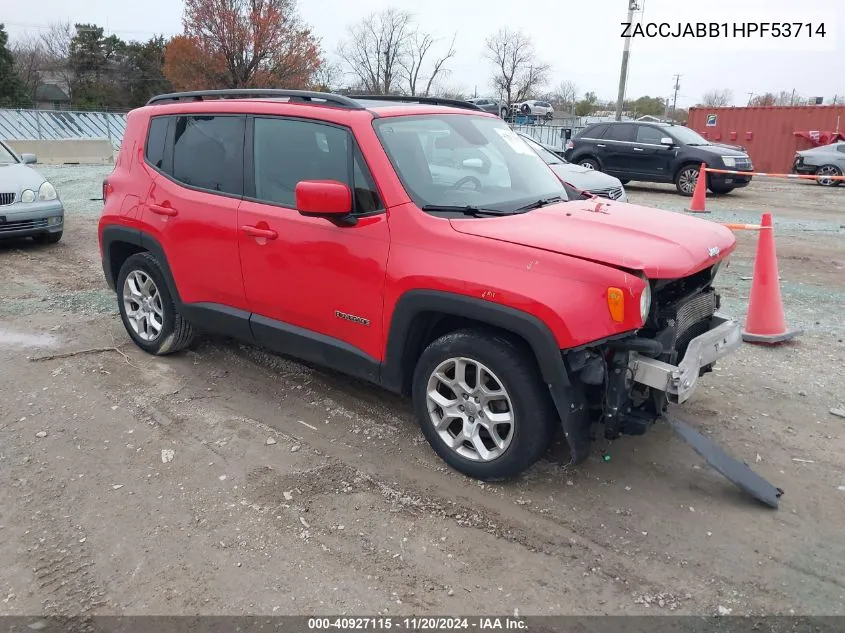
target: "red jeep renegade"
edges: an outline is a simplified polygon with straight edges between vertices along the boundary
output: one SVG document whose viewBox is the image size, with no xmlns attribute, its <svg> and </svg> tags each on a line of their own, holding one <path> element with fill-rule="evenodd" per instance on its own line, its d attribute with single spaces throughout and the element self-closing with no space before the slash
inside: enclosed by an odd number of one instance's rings
<svg viewBox="0 0 845 633">
<path fill-rule="evenodd" d="M 507 478 L 525 470 L 543 454 L 561 424 L 575 464 L 588 456 L 593 424 L 600 423 L 605 438 L 644 433 L 672 403 L 684 403 L 716 360 L 740 346 L 739 324 L 717 312 L 720 300 L 712 285 L 720 265 L 736 246 L 732 232 L 718 224 L 678 214 L 583 195 L 565 185 L 505 122 L 466 103 L 439 99 L 344 96 L 284 90 L 240 91 L 163 94 L 130 113 L 115 169 L 105 182 L 99 237 L 105 277 L 117 294 L 121 318 L 135 344 L 151 354 L 171 354 L 189 345 L 196 329 L 225 334 L 410 395 L 424 435 L 438 454 L 458 471 L 483 479 Z"/>
</svg>

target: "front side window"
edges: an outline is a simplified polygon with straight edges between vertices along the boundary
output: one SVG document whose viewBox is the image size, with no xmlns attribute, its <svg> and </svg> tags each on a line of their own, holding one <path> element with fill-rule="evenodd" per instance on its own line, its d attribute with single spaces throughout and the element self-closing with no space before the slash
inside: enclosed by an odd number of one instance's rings
<svg viewBox="0 0 845 633">
<path fill-rule="evenodd" d="M 354 194 L 354 213 L 367 213 L 380 210 L 382 205 L 375 183 L 357 147 L 350 154 L 349 147 L 351 136 L 348 130 L 330 125 L 293 119 L 273 118 L 255 118 L 254 123 L 253 160 L 254 166 L 255 199 L 292 208 L 296 207 L 295 194 L 296 186 L 299 182 L 309 180 L 334 180 L 351 186 Z M 353 162 L 350 170 L 350 156 Z"/>
<path fill-rule="evenodd" d="M 638 126 L 636 142 L 640 143 L 647 144 L 659 145 L 662 138 L 666 136 L 662 130 L 649 126 L 642 125 Z"/>
<path fill-rule="evenodd" d="M 175 127 L 172 175 L 174 179 L 192 187 L 236 195 L 242 195 L 244 118 L 239 116 L 206 115 L 176 116 Z"/>
<path fill-rule="evenodd" d="M 501 120 L 486 117 L 447 115 L 406 116 L 376 119 L 374 125 L 381 142 L 408 193 L 419 206 L 475 206 L 511 212 L 531 201 L 559 196 L 566 200 L 566 194 L 559 180 L 533 149 Z"/>
</svg>

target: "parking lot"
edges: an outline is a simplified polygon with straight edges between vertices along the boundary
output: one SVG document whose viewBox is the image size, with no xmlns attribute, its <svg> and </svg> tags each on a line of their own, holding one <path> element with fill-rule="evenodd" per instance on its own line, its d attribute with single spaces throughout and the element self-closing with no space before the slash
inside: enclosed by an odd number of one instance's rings
<svg viewBox="0 0 845 633">
<path fill-rule="evenodd" d="M 688 613 L 845 614 L 842 527 L 845 523 L 845 419 L 830 412 L 845 408 L 845 187 L 823 188 L 811 183 L 756 180 L 746 189 L 707 200 L 711 221 L 757 223 L 763 210 L 773 212 L 787 323 L 806 332 L 794 344 L 777 348 L 745 347 L 710 373 L 691 402 L 675 412 L 785 491 L 777 512 L 756 504 L 713 471 L 664 424 L 642 437 L 597 443 L 588 462 L 570 468 L 560 440 L 542 462 L 511 484 L 483 484 L 450 471 L 431 450 L 416 425 L 408 402 L 358 382 L 227 340 L 204 338 L 188 352 L 165 358 L 146 356 L 131 343 L 119 321 L 115 297 L 105 286 L 97 244 L 100 185 L 110 167 L 40 167 L 57 188 L 67 208 L 65 237 L 57 246 L 36 246 L 26 240 L 0 245 L 0 478 L 0 596 L 5 614 L 91 612 L 103 614 L 380 613 L 403 614 L 605 614 Z M 724 311 L 745 318 L 757 234 L 745 232 L 729 268 L 720 272 Z M 629 183 L 630 202 L 681 212 L 688 202 L 669 186 Z"/>
</svg>

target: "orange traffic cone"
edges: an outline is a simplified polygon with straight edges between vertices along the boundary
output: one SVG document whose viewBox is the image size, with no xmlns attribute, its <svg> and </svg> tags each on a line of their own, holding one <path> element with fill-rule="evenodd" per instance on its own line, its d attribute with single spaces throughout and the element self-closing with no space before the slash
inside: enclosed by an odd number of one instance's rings
<svg viewBox="0 0 845 633">
<path fill-rule="evenodd" d="M 706 171 L 706 164 L 702 162 L 699 172 L 694 191 L 690 205 L 688 209 L 689 212 L 706 213 L 705 205 L 707 184 Z"/>
<path fill-rule="evenodd" d="M 763 213 L 754 264 L 753 275 L 746 326 L 742 334 L 743 341 L 752 343 L 775 344 L 789 340 L 802 333 L 802 330 L 789 330 L 786 325 L 779 283 L 779 278 L 771 214 Z"/>
</svg>

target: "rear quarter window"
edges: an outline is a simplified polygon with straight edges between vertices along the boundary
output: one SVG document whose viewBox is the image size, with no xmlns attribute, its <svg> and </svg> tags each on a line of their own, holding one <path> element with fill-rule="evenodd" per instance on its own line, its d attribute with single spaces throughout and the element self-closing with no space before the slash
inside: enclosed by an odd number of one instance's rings
<svg viewBox="0 0 845 633">
<path fill-rule="evenodd" d="M 588 127 L 579 134 L 578 137 L 583 138 L 592 138 L 599 139 L 603 138 L 606 131 L 609 126 L 608 124 L 596 124 Z"/>
<path fill-rule="evenodd" d="M 153 117 L 150 121 L 147 138 L 145 146 L 145 156 L 148 163 L 158 169 L 162 168 L 164 159 L 166 138 L 170 117 Z"/>
</svg>

